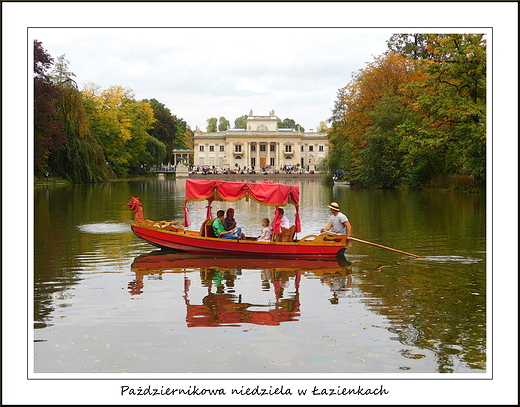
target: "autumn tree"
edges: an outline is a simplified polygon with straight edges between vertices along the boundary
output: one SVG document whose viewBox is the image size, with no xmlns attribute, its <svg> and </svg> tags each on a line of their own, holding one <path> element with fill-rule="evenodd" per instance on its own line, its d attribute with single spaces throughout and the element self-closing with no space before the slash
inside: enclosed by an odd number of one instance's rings
<svg viewBox="0 0 520 407">
<path fill-rule="evenodd" d="M 344 169 L 351 179 L 360 181 L 365 185 L 381 187 L 389 187 L 397 185 L 401 177 L 399 141 L 394 128 L 401 123 L 405 108 L 400 97 L 403 88 L 421 78 L 413 61 L 395 53 L 387 53 L 377 58 L 355 74 L 351 82 L 340 91 L 330 120 L 333 124 L 330 134 L 332 155 L 338 157 L 334 162 L 338 167 L 329 170 Z M 337 162 L 343 156 L 343 163 Z"/>
<path fill-rule="evenodd" d="M 339 90 L 330 122 L 329 138 L 330 146 L 327 162 L 329 170 L 345 169 L 349 177 L 368 186 L 383 187 L 392 187 L 403 184 L 413 187 L 420 187 L 430 183 L 446 182 L 452 176 L 468 176 L 482 182 L 485 178 L 486 136 L 485 130 L 486 58 L 485 42 L 482 35 L 447 34 L 401 35 L 392 37 L 389 47 L 396 52 L 388 52 L 377 58 L 365 68 L 353 75 L 351 82 Z"/>
<path fill-rule="evenodd" d="M 482 34 L 431 34 L 426 36 L 426 50 L 429 55 L 422 63 L 427 75 L 426 79 L 408 90 L 416 95 L 412 108 L 413 112 L 399 127 L 406 163 L 415 170 L 410 171 L 411 182 L 421 183 L 428 179 L 445 179 L 454 174 L 470 176 L 483 183 L 485 179 L 486 169 L 486 43 Z"/>
<path fill-rule="evenodd" d="M 60 89 L 53 82 L 47 72 L 52 67 L 53 59 L 43 47 L 41 42 L 34 40 L 34 69 L 33 81 L 34 87 L 34 102 L 33 106 L 34 116 L 33 128 L 34 136 L 34 171 L 36 177 L 43 177 L 48 170 L 48 159 L 51 153 L 64 148 L 66 140 L 62 122 L 56 116 L 57 104 L 61 96 Z"/>
<path fill-rule="evenodd" d="M 146 131 L 151 129 L 155 121 L 153 110 L 149 102 L 135 101 L 132 90 L 118 86 L 113 86 L 103 91 L 96 86 L 87 86 L 82 93 L 85 100 L 85 105 L 93 131 L 104 150 L 108 161 L 115 173 L 120 177 L 126 176 L 132 168 L 139 168 L 144 164 L 151 164 L 155 161 L 146 147 L 146 141 L 150 136 Z"/>
</svg>

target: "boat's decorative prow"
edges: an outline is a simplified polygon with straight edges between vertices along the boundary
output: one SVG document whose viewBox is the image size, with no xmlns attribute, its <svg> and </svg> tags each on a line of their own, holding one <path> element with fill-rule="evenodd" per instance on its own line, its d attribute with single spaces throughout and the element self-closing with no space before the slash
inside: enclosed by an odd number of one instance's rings
<svg viewBox="0 0 520 407">
<path fill-rule="evenodd" d="M 131 197 L 130 202 L 126 204 L 130 209 L 134 210 L 135 214 L 134 219 L 134 223 L 142 222 L 144 221 L 144 217 L 142 208 L 142 204 L 140 201 L 140 197 Z"/>
</svg>

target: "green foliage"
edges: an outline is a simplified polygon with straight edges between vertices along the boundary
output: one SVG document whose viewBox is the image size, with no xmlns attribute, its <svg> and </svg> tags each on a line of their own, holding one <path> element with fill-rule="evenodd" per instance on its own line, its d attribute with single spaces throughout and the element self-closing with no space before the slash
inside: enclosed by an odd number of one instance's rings
<svg viewBox="0 0 520 407">
<path fill-rule="evenodd" d="M 405 116 L 402 111 L 398 98 L 394 94 L 385 98 L 381 98 L 380 102 L 375 106 L 373 111 L 369 115 L 374 123 L 371 127 L 367 129 L 366 136 L 367 143 L 366 147 L 359 152 L 359 175 L 357 179 L 367 186 L 382 188 L 388 188 L 398 186 L 401 180 L 402 174 L 401 164 L 402 162 L 402 154 L 399 148 L 399 140 L 396 136 L 395 128 L 402 121 Z"/>
<path fill-rule="evenodd" d="M 388 49 L 393 52 L 406 56 L 415 60 L 424 59 L 429 57 L 428 51 L 426 49 L 426 34 L 394 34 L 387 42 Z"/>
<path fill-rule="evenodd" d="M 243 115 L 243 116 L 236 118 L 234 122 L 234 128 L 237 129 L 246 129 L 247 123 L 247 115 Z"/>
<path fill-rule="evenodd" d="M 152 126 L 148 131 L 148 134 L 162 143 L 165 148 L 165 156 L 158 162 L 154 162 L 154 164 L 168 163 L 172 163 L 172 151 L 177 143 L 178 139 L 179 124 L 177 119 L 166 106 L 155 99 L 143 100 L 143 102 L 149 102 L 152 109 L 155 120 Z M 155 153 L 152 154 L 153 157 L 157 157 L 157 150 L 153 147 Z M 153 139 L 150 143 L 154 144 Z M 148 140 L 147 142 L 147 150 L 148 148 Z"/>
<path fill-rule="evenodd" d="M 229 128 L 230 124 L 230 122 L 224 117 L 220 117 L 219 119 L 218 130 L 221 131 L 225 131 Z"/>
<path fill-rule="evenodd" d="M 289 129 L 290 128 L 304 132 L 305 130 L 302 126 L 298 124 L 292 119 L 286 118 L 282 121 L 278 118 L 277 124 L 279 129 L 280 128 L 285 128 Z"/>
<path fill-rule="evenodd" d="M 208 125 L 207 127 L 207 131 L 210 132 L 217 132 L 217 119 L 213 117 L 206 120 Z"/>
<path fill-rule="evenodd" d="M 154 137 L 149 137 L 146 141 L 146 151 L 150 154 L 151 158 L 150 164 L 154 164 L 157 165 L 163 163 L 167 155 L 167 149 L 165 144 Z"/>
<path fill-rule="evenodd" d="M 330 147 L 327 161 L 330 172 L 344 168 L 352 180 L 356 180 L 368 186 L 384 188 L 404 185 L 415 188 L 423 187 L 435 179 L 458 179 L 459 175 L 475 180 L 484 185 L 486 170 L 486 44 L 482 35 L 472 34 L 395 34 L 388 43 L 390 51 L 355 75 L 346 87 L 339 89 L 332 116 L 329 120 L 332 124 L 329 134 Z"/>
<path fill-rule="evenodd" d="M 68 179 L 76 183 L 83 182 L 87 183 L 104 181 L 113 175 L 107 165 L 103 150 L 97 140 L 91 135 L 87 118 L 80 92 L 76 88 L 74 82 L 61 78 L 62 96 L 59 104 L 58 117 L 64 126 L 67 142 L 64 149 L 53 154 L 49 159 L 49 165 L 53 174 L 61 178 Z"/>
</svg>

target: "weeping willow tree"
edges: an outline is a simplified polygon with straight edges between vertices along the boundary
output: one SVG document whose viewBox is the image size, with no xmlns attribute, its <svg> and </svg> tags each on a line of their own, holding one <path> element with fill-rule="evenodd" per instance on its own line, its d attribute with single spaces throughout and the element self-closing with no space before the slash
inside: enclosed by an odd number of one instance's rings
<svg viewBox="0 0 520 407">
<path fill-rule="evenodd" d="M 53 78 L 60 90 L 61 96 L 57 103 L 56 117 L 63 125 L 63 129 L 66 136 L 66 142 L 64 148 L 49 157 L 49 165 L 53 174 L 61 178 L 68 179 L 76 183 L 86 182 L 87 183 L 104 181 L 114 176 L 106 162 L 105 156 L 102 148 L 96 139 L 91 135 L 89 123 L 84 107 L 82 96 L 78 90 L 75 81 L 70 77 L 75 75 L 67 72 L 67 62 L 62 55 L 57 61 Z"/>
</svg>

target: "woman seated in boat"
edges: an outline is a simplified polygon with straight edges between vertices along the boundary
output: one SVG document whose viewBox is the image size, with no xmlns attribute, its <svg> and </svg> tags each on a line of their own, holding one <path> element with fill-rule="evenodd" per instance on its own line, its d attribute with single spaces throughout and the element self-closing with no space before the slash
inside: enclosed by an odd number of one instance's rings
<svg viewBox="0 0 520 407">
<path fill-rule="evenodd" d="M 223 224 L 224 218 L 224 210 L 217 210 L 217 218 L 213 221 L 212 226 L 214 233 L 218 238 L 231 239 L 242 239 L 243 234 L 240 228 L 234 228 L 228 231 L 225 228 Z"/>
<path fill-rule="evenodd" d="M 269 241 L 271 240 L 272 230 L 269 219 L 265 217 L 262 221 L 262 230 L 261 235 L 258 239 L 258 241 Z"/>
<path fill-rule="evenodd" d="M 234 218 L 234 214 L 235 212 L 233 208 L 228 208 L 226 212 L 226 215 L 223 221 L 223 225 L 225 229 L 225 230 L 230 231 L 237 228 L 237 223 L 235 219 Z M 241 235 L 242 239 L 245 239 L 245 234 L 241 232 Z"/>
</svg>

